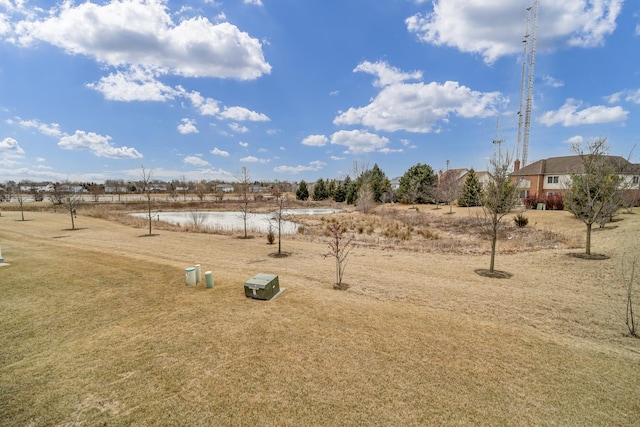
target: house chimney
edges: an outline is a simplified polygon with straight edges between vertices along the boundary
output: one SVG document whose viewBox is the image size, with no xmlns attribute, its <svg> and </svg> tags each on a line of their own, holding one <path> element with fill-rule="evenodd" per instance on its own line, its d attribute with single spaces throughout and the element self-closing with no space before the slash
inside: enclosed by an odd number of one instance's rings
<svg viewBox="0 0 640 427">
<path fill-rule="evenodd" d="M 517 158 L 514 162 L 514 172 L 517 172 L 520 168 L 520 160 L 518 159 Z"/>
</svg>

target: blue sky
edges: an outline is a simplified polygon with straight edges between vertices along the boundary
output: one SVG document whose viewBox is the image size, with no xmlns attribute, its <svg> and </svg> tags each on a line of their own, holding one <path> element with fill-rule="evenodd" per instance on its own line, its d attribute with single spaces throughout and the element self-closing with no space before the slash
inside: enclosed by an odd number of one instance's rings
<svg viewBox="0 0 640 427">
<path fill-rule="evenodd" d="M 494 149 L 493 139 L 504 139 L 502 150 L 516 150 L 526 12 L 531 0 L 197 0 L 188 2 L 148 0 L 65 2 L 0 0 L 0 180 L 71 181 L 101 181 L 114 178 L 139 179 L 141 164 L 158 179 L 233 180 L 244 165 L 254 179 L 299 181 L 344 177 L 355 161 L 371 166 L 376 162 L 391 179 L 417 163 L 427 163 L 437 170 L 447 167 L 485 169 Z M 640 140 L 640 3 L 629 0 L 540 0 L 528 163 L 547 157 L 572 155 L 569 144 L 607 136 L 613 154 L 627 156 Z M 635 151 L 631 161 L 640 161 Z"/>
</svg>

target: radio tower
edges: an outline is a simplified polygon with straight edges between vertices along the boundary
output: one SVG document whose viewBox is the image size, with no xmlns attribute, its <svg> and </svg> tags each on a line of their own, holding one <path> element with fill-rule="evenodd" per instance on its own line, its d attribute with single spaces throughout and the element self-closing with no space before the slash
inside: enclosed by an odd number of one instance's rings
<svg viewBox="0 0 640 427">
<path fill-rule="evenodd" d="M 537 24 L 539 0 L 535 0 L 532 8 L 533 16 L 533 20 L 531 33 L 527 36 L 527 43 L 530 46 L 529 55 L 528 82 L 527 87 L 527 92 L 525 116 L 524 127 L 524 137 L 522 153 L 522 167 L 526 166 L 528 153 L 531 118 L 533 98 L 534 72 L 535 65 L 536 43 Z M 528 14 L 531 12 L 528 9 Z"/>
</svg>

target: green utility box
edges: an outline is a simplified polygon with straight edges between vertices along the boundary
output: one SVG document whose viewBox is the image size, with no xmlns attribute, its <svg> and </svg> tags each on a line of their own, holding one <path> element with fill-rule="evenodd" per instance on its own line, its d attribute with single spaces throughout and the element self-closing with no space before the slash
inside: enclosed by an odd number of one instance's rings
<svg viewBox="0 0 640 427">
<path fill-rule="evenodd" d="M 255 299 L 268 300 L 274 297 L 280 291 L 278 275 L 259 273 L 247 281 L 244 286 L 246 297 L 251 297 Z"/>
</svg>

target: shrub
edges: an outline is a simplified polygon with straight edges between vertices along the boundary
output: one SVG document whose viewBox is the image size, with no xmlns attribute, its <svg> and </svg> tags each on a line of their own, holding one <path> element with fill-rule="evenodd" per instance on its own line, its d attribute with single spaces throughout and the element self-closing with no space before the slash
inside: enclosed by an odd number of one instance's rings
<svg viewBox="0 0 640 427">
<path fill-rule="evenodd" d="M 528 209 L 536 209 L 539 203 L 544 203 L 547 210 L 564 210 L 564 195 L 560 193 L 557 194 L 541 195 L 534 195 L 528 196 L 523 199 L 524 206 Z"/>
<path fill-rule="evenodd" d="M 522 214 L 517 214 L 514 218 L 515 225 L 521 228 L 525 227 L 528 223 L 528 218 Z"/>
<path fill-rule="evenodd" d="M 273 227 L 269 227 L 266 237 L 267 239 L 267 243 L 270 245 L 274 244 L 275 238 L 274 228 Z"/>
</svg>

